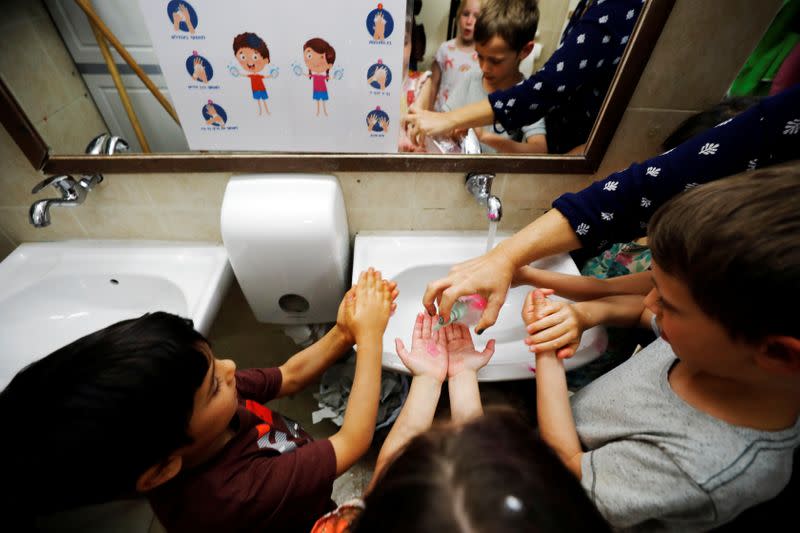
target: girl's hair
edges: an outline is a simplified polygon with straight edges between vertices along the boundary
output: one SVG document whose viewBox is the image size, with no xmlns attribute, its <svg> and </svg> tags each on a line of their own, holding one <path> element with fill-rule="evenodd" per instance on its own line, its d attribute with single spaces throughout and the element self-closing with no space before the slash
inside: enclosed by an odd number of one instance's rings
<svg viewBox="0 0 800 533">
<path fill-rule="evenodd" d="M 719 103 L 708 109 L 691 116 L 685 120 L 663 141 L 662 146 L 663 150 L 670 150 L 676 147 L 695 136 L 700 134 L 741 113 L 759 102 L 762 98 L 755 96 L 727 97 Z"/>
<path fill-rule="evenodd" d="M 9 431 L 0 444 L 4 477 L 14 489 L 15 511 L 39 514 L 66 508 L 111 500 L 134 493 L 137 479 L 148 468 L 161 462 L 179 448 L 192 442 L 187 430 L 193 411 L 195 393 L 202 383 L 210 364 L 201 347 L 207 340 L 193 329 L 191 321 L 168 313 L 157 312 L 114 324 L 70 343 L 20 371 L 0 394 L 0 419 Z"/>
<path fill-rule="evenodd" d="M 374 531 L 438 533 L 449 532 L 499 533 L 525 531 L 608 531 L 608 526 L 591 503 L 577 480 L 517 412 L 508 407 L 488 408 L 485 415 L 462 426 L 448 425 L 437 426 L 411 440 L 386 469 L 365 499 L 366 508 L 353 528 L 354 532 Z"/>
<path fill-rule="evenodd" d="M 325 55 L 326 62 L 330 65 L 334 64 L 336 56 L 335 50 L 326 40 L 319 38 L 312 38 L 303 45 L 303 52 L 308 48 L 312 49 L 314 52 Z M 330 69 L 326 69 L 326 77 L 328 74 Z M 309 76 L 311 76 L 311 72 L 309 68 Z"/>
</svg>

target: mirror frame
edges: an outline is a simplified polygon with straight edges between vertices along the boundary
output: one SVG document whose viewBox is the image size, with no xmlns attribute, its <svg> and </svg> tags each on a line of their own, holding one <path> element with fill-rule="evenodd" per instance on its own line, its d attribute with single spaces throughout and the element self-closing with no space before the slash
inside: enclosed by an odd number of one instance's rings
<svg viewBox="0 0 800 533">
<path fill-rule="evenodd" d="M 0 120 L 35 169 L 48 174 L 104 173 L 243 172 L 330 172 L 347 171 L 400 172 L 474 172 L 591 174 L 598 168 L 607 149 L 672 8 L 676 0 L 649 0 L 643 8 L 592 129 L 583 155 L 550 155 L 532 156 L 502 155 L 464 156 L 398 153 L 394 154 L 356 154 L 273 152 L 268 153 L 246 152 L 220 153 L 198 152 L 147 154 L 132 153 L 109 156 L 89 156 L 82 154 L 54 155 L 21 108 L 4 82 L 0 78 Z"/>
</svg>

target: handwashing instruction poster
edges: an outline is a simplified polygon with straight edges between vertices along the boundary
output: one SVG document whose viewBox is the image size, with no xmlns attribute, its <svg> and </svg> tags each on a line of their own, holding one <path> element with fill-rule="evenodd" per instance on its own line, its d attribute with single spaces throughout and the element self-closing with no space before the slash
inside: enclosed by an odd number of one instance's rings
<svg viewBox="0 0 800 533">
<path fill-rule="evenodd" d="M 187 141 L 193 150 L 242 150 L 356 152 L 396 152 L 398 142 L 406 0 L 366 1 L 294 0 L 290 2 L 263 0 L 138 0 Z"/>
</svg>

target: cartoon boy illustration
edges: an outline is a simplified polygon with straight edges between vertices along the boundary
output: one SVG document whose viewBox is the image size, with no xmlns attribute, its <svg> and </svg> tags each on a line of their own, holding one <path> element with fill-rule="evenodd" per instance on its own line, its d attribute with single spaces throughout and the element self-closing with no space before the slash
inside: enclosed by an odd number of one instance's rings
<svg viewBox="0 0 800 533">
<path fill-rule="evenodd" d="M 246 77 L 250 78 L 253 97 L 257 102 L 259 115 L 262 115 L 262 106 L 267 115 L 271 114 L 267 106 L 268 93 L 262 79 L 273 77 L 269 74 L 265 75 L 259 74 L 270 62 L 269 50 L 264 40 L 253 33 L 246 32 L 238 35 L 234 38 L 233 45 L 234 54 L 241 67 L 248 73 Z"/>
<path fill-rule="evenodd" d="M 304 60 L 308 70 L 308 76 L 313 82 L 312 87 L 313 93 L 312 97 L 317 103 L 316 116 L 320 115 L 320 103 L 325 116 L 328 116 L 325 102 L 329 99 L 327 88 L 327 82 L 330 81 L 330 70 L 334 63 L 336 56 L 334 48 L 326 41 L 320 38 L 312 38 L 303 45 L 303 50 Z"/>
</svg>

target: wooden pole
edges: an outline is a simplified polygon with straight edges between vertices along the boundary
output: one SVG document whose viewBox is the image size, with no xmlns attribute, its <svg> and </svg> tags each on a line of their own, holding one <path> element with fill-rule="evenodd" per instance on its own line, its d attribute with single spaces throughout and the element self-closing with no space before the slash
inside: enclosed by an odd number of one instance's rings
<svg viewBox="0 0 800 533">
<path fill-rule="evenodd" d="M 112 55 L 104 37 L 95 24 L 90 19 L 90 25 L 94 33 L 97 42 L 119 94 L 122 104 L 134 130 L 136 136 L 142 149 L 143 153 L 151 153 L 150 148 L 137 116 L 134 110 L 128 94 L 115 63 Z"/>
<path fill-rule="evenodd" d="M 180 122 L 178 116 L 173 107 L 160 90 L 151 80 L 121 43 L 95 12 L 90 0 L 75 0 L 76 4 L 85 12 L 90 22 L 116 50 L 125 61 L 133 70 L 154 96 L 175 121 L 180 126 Z"/>
</svg>

